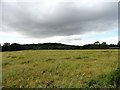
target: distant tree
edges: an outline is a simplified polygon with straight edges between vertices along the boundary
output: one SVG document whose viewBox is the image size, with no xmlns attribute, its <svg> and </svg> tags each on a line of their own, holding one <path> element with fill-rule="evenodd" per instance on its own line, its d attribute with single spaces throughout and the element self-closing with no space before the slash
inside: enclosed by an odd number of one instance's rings
<svg viewBox="0 0 120 90">
<path fill-rule="evenodd" d="M 9 45 L 10 47 L 10 43 L 4 43 L 2 47 L 2 51 L 9 51 L 10 49 Z"/>
<path fill-rule="evenodd" d="M 101 42 L 98 41 L 94 42 L 94 45 L 100 45 L 100 43 Z"/>
<path fill-rule="evenodd" d="M 21 45 L 17 43 L 14 43 L 10 45 L 10 48 L 12 51 L 21 50 Z"/>
<path fill-rule="evenodd" d="M 102 42 L 102 45 L 107 45 L 106 42 Z"/>
<path fill-rule="evenodd" d="M 10 43 L 4 43 L 3 46 L 10 46 Z"/>
<path fill-rule="evenodd" d="M 100 44 L 100 48 L 103 49 L 109 48 L 108 47 L 107 45 L 106 42 L 102 42 L 102 44 Z"/>
<path fill-rule="evenodd" d="M 99 49 L 100 47 L 100 43 L 101 42 L 98 41 L 94 42 L 92 45 L 91 43 L 90 49 Z"/>
</svg>

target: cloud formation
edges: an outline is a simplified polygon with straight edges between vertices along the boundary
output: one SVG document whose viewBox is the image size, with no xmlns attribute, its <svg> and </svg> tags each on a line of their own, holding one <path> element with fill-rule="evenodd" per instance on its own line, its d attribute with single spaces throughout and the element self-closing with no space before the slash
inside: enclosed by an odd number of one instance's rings
<svg viewBox="0 0 120 90">
<path fill-rule="evenodd" d="M 72 1 L 74 2 L 63 2 L 65 1 L 60 2 L 59 0 L 55 2 L 49 3 L 51 2 L 34 2 L 34 0 L 31 2 L 2 2 L 2 15 L 3 13 L 2 22 L 3 32 L 17 32 L 23 35 L 31 37 L 40 38 L 44 38 L 56 36 L 61 36 L 80 35 L 85 34 L 91 32 L 103 32 L 107 31 L 112 30 L 117 27 L 117 19 L 118 14 L 117 10 L 118 6 L 117 2 L 92 3 L 78 2 Z"/>
</svg>

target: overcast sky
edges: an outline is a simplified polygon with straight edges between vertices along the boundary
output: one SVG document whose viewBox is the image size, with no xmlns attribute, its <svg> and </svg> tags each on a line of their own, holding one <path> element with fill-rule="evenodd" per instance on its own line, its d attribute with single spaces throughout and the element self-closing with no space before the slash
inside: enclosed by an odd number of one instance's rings
<svg viewBox="0 0 120 90">
<path fill-rule="evenodd" d="M 11 43 L 21 43 L 19 44 L 28 43 L 36 43 L 55 42 L 76 45 L 82 45 L 92 43 L 96 41 L 104 42 L 115 44 L 118 42 L 118 0 L 103 0 L 105 1 L 99 0 L 91 0 L 93 1 L 87 0 L 36 0 L 2 0 L 0 10 L 0 15 L 1 19 L 0 26 L 1 30 L 0 31 L 0 43 L 10 42 Z"/>
</svg>

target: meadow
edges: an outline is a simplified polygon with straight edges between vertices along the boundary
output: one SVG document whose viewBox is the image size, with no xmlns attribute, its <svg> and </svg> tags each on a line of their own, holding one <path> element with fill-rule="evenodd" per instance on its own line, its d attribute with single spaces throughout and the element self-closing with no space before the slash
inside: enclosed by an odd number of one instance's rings
<svg viewBox="0 0 120 90">
<path fill-rule="evenodd" d="M 6 52 L 2 52 L 2 79 L 3 87 L 8 87 L 27 88 L 102 88 L 107 87 L 114 88 L 115 84 L 108 83 L 110 82 L 110 80 L 111 76 L 109 76 L 112 71 L 116 70 L 118 62 L 118 50 L 116 49 L 105 49 L 103 50 L 26 50 L 20 51 Z"/>
</svg>

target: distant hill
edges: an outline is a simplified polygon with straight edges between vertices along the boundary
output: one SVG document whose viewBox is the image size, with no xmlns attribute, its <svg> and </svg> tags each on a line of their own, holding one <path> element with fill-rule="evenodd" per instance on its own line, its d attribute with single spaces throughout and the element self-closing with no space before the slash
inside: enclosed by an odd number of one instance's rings
<svg viewBox="0 0 120 90">
<path fill-rule="evenodd" d="M 10 43 L 5 43 L 2 47 L 2 51 L 10 51 L 25 50 L 45 50 L 52 49 L 67 50 L 71 50 L 86 49 L 114 49 L 118 48 L 118 45 L 114 45 L 114 44 L 107 45 L 105 42 L 101 44 L 97 41 L 98 42 L 93 43 L 95 44 L 90 44 L 82 46 L 73 45 L 69 45 L 58 43 L 49 43 L 35 44 L 22 44 L 14 43 L 10 45 Z"/>
<path fill-rule="evenodd" d="M 67 49 L 65 50 L 74 49 L 81 49 L 81 46 L 69 45 L 58 43 L 50 43 L 36 44 L 24 44 L 20 45 L 22 44 L 13 43 L 13 44 L 6 46 L 2 46 L 2 51 L 10 51 L 23 50 L 37 50 L 50 49 Z"/>
</svg>

